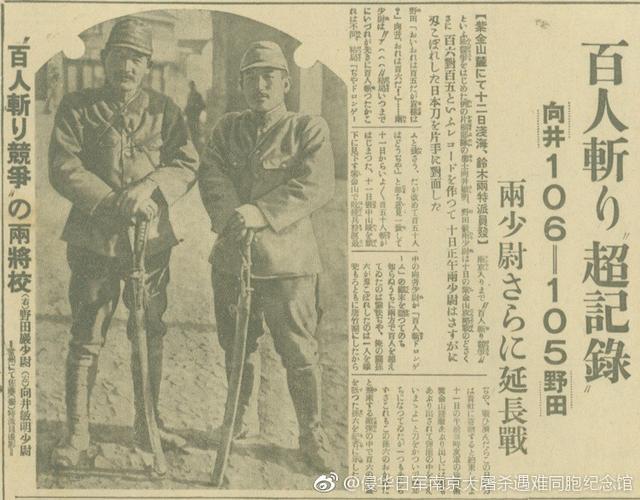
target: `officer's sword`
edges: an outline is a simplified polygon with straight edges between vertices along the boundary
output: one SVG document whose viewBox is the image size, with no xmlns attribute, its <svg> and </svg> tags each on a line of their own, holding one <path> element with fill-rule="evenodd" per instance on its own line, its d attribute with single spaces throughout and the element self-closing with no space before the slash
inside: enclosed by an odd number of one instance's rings
<svg viewBox="0 0 640 500">
<path fill-rule="evenodd" d="M 133 299 L 133 306 L 130 312 L 130 320 L 133 326 L 134 344 L 138 356 L 143 399 L 144 412 L 149 441 L 154 457 L 153 472 L 158 475 L 164 475 L 167 471 L 167 466 L 161 443 L 155 412 L 149 379 L 149 366 L 147 340 L 145 328 L 145 314 L 147 307 L 147 292 L 145 284 L 146 271 L 144 262 L 148 232 L 148 220 L 142 217 L 136 217 L 135 229 L 133 229 L 133 264 L 131 273 L 129 277 L 131 284 Z"/>
<path fill-rule="evenodd" d="M 236 310 L 235 333 L 232 349 L 232 368 L 229 379 L 227 397 L 220 440 L 218 447 L 216 459 L 212 475 L 212 483 L 214 487 L 222 487 L 224 479 L 224 475 L 232 444 L 246 353 L 246 347 L 252 295 L 253 290 L 251 286 L 251 249 L 254 233 L 253 229 L 248 229 L 241 251 L 242 263 L 240 274 L 240 287 Z"/>
</svg>

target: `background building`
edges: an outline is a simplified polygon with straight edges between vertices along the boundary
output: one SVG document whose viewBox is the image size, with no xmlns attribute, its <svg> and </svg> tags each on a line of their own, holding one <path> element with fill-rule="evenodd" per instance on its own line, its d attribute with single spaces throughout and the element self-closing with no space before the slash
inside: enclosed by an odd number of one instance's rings
<svg viewBox="0 0 640 500">
<path fill-rule="evenodd" d="M 184 105 L 188 91 L 188 81 L 193 80 L 200 84 L 200 88 L 207 87 L 211 79 L 211 35 L 210 22 L 202 23 L 203 16 L 208 20 L 209 14 L 202 11 L 165 11 L 143 12 L 136 15 L 149 23 L 153 31 L 153 45 L 152 68 L 146 83 L 149 87 L 172 96 L 179 105 Z M 88 87 L 98 87 L 104 84 L 104 73 L 101 61 L 101 51 L 104 47 L 116 18 L 91 27 L 79 35 L 85 44 L 85 53 L 79 59 L 70 59 L 60 53 L 53 57 L 38 73 L 36 79 L 36 98 L 46 100 L 48 87 L 56 82 L 60 86 L 59 93 L 63 94 Z"/>
</svg>

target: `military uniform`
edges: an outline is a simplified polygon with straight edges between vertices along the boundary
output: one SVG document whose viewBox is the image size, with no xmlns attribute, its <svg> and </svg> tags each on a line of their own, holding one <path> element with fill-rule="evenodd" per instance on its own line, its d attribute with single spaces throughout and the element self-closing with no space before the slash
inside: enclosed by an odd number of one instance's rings
<svg viewBox="0 0 640 500">
<path fill-rule="evenodd" d="M 216 319 L 219 341 L 225 352 L 229 374 L 235 323 L 233 308 L 238 298 L 238 278 L 241 264 L 238 244 L 223 231 L 236 210 L 247 203 L 257 206 L 269 225 L 256 232 L 252 245 L 252 269 L 254 293 L 247 343 L 247 362 L 241 388 L 239 418 L 241 418 L 259 374 L 253 365 L 258 338 L 262 333 L 263 318 L 273 337 L 275 347 L 287 371 L 287 380 L 299 423 L 301 441 L 320 427 L 320 376 L 317 341 L 315 337 L 319 316 L 317 285 L 321 262 L 310 216 L 331 199 L 334 191 L 334 161 L 327 124 L 322 118 L 287 111 L 284 104 L 263 115 L 250 110 L 226 114 L 218 123 L 204 152 L 199 173 L 199 185 L 203 202 L 211 218 L 213 231 L 218 234 L 211 256 Z"/>
<path fill-rule="evenodd" d="M 50 170 L 50 181 L 53 187 L 73 204 L 62 237 L 68 243 L 108 257 L 126 256 L 131 253 L 124 222 L 111 214 L 96 213 L 97 206 L 109 194 L 146 178 L 153 180 L 159 188 L 155 197 L 160 209 L 158 216 L 150 222 L 147 254 L 153 254 L 174 246 L 178 241 L 169 217 L 168 207 L 177 201 L 194 183 L 199 159 L 192 144 L 180 109 L 170 98 L 150 89 L 142 89 L 122 110 L 115 104 L 108 87 L 87 89 L 64 96 L 56 117 L 49 150 Z"/>
<path fill-rule="evenodd" d="M 162 318 L 167 306 L 166 288 L 169 281 L 169 263 L 171 248 L 179 242 L 169 217 L 169 208 L 195 184 L 198 159 L 180 109 L 168 97 L 143 87 L 124 105 L 118 103 L 111 89 L 107 86 L 99 89 L 87 89 L 64 96 L 56 115 L 49 151 L 49 175 L 52 186 L 73 204 L 61 238 L 68 243 L 67 257 L 71 272 L 69 295 L 72 313 L 71 339 L 66 368 L 66 399 L 70 446 L 81 450 L 88 445 L 88 406 L 97 368 L 97 359 L 119 299 L 121 285 L 132 265 L 132 253 L 128 232 L 130 223 L 112 210 L 103 210 L 102 203 L 108 196 L 145 179 L 157 185 L 152 197 L 159 209 L 157 216 L 150 223 L 146 259 L 149 300 L 146 316 L 146 327 L 149 338 L 150 381 L 156 407 L 162 375 L 162 339 L 167 330 Z M 132 356 L 137 431 L 141 431 L 144 421 L 138 356 Z M 126 22 L 115 26 L 121 37 L 140 27 Z M 131 307 L 130 290 L 125 286 L 123 299 L 126 306 Z M 126 329 L 131 340 L 131 324 Z"/>
</svg>

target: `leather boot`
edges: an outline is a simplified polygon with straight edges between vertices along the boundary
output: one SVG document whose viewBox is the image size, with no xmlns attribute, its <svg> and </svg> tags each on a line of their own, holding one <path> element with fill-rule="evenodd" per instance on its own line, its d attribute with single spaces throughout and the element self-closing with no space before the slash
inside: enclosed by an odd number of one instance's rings
<svg viewBox="0 0 640 500">
<path fill-rule="evenodd" d="M 89 421 L 89 408 L 91 392 L 94 385 L 97 373 L 97 356 L 90 354 L 81 354 L 75 349 L 71 347 L 67 356 L 65 382 L 68 436 L 65 441 L 54 449 L 52 459 L 54 466 L 63 467 L 72 467 L 77 465 L 83 452 L 86 452 L 90 444 Z"/>
<path fill-rule="evenodd" d="M 180 436 L 169 431 L 165 426 L 160 416 L 159 407 L 159 401 L 163 367 L 163 338 L 159 336 L 147 338 L 149 374 L 149 382 L 157 425 L 163 446 L 183 449 L 186 445 L 186 440 Z M 134 346 L 132 346 L 131 365 L 134 394 L 134 407 L 135 411 L 134 432 L 136 444 L 143 449 L 150 450 L 144 409 L 141 376 L 138 355 Z"/>
<path fill-rule="evenodd" d="M 257 402 L 259 394 L 261 371 L 261 358 L 258 350 L 246 355 L 235 423 L 233 438 L 237 440 L 245 439 L 259 433 L 258 429 Z M 225 366 L 228 384 L 231 376 L 232 366 L 231 360 L 232 354 L 225 352 Z"/>
<path fill-rule="evenodd" d="M 297 417 L 299 428 L 299 447 L 308 464 L 319 472 L 325 472 L 330 470 L 333 460 L 328 439 L 322 428 L 321 421 L 321 375 L 318 366 L 310 366 L 305 368 L 287 369 L 287 382 Z"/>
</svg>

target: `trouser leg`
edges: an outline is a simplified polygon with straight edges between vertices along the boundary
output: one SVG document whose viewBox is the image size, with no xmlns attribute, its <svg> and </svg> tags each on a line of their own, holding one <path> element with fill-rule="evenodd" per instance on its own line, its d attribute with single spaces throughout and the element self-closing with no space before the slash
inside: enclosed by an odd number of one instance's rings
<svg viewBox="0 0 640 500">
<path fill-rule="evenodd" d="M 251 431 L 246 425 L 249 418 L 257 414 L 257 402 L 258 398 L 261 372 L 261 363 L 260 354 L 257 349 L 259 337 L 263 334 L 262 319 L 258 306 L 259 302 L 255 296 L 252 305 L 247 336 L 246 351 L 234 432 L 236 437 L 242 437 Z M 214 272 L 212 277 L 214 296 L 215 315 L 219 342 L 225 353 L 225 367 L 228 383 L 233 369 L 232 357 L 236 318 L 235 313 L 239 290 L 239 285 L 237 277 Z"/>
<path fill-rule="evenodd" d="M 318 359 L 318 344 L 315 338 L 318 316 L 316 296 L 316 276 L 300 277 L 265 281 L 265 292 L 261 298 L 266 322 L 272 334 L 276 350 L 281 357 L 287 373 L 288 386 L 296 412 L 301 436 L 320 424 L 321 405 L 320 373 Z"/>
<path fill-rule="evenodd" d="M 275 348 L 280 355 L 287 373 L 287 383 L 298 421 L 300 448 L 309 465 L 320 471 L 330 470 L 330 465 L 333 460 L 328 440 L 321 426 L 321 372 L 319 364 L 318 345 L 315 336 L 318 324 L 319 312 L 317 291 L 317 275 L 294 278 L 273 280 L 268 282 L 262 303 L 266 322 L 273 336 Z"/>
<path fill-rule="evenodd" d="M 301 437 L 321 425 L 321 374 L 318 366 L 309 366 L 302 368 L 287 368 L 287 381 L 288 387 L 296 413 L 299 427 L 299 433 Z"/>
<path fill-rule="evenodd" d="M 65 367 L 65 395 L 68 435 L 66 444 L 57 449 L 54 461 L 66 465 L 74 465 L 78 458 L 76 451 L 86 449 L 89 445 L 89 412 L 91 392 L 96 380 L 99 353 L 107 333 L 119 296 L 119 283 L 116 261 L 73 246 L 68 246 L 67 256 L 71 272 L 69 295 L 72 314 L 71 340 Z"/>
</svg>

